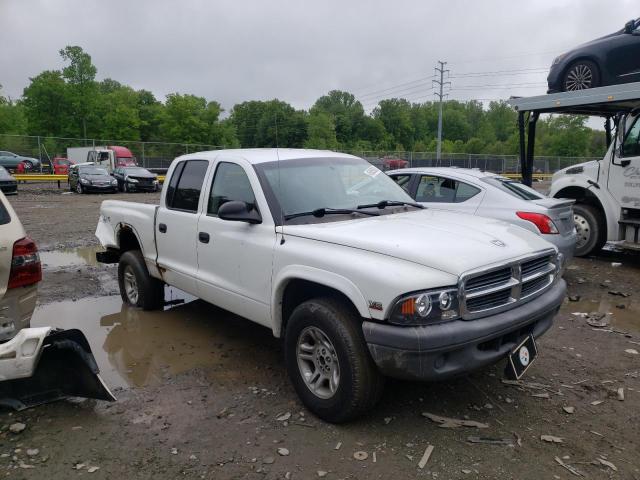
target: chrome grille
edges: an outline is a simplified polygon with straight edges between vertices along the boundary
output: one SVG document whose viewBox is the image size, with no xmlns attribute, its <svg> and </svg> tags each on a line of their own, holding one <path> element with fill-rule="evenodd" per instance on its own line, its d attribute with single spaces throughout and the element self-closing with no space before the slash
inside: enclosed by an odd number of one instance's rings
<svg viewBox="0 0 640 480">
<path fill-rule="evenodd" d="M 460 308 L 462 317 L 469 320 L 496 313 L 509 308 L 515 304 L 530 299 L 548 288 L 554 281 L 557 269 L 555 251 L 546 251 L 533 256 L 529 256 L 501 265 L 479 271 L 470 272 L 462 276 L 459 291 Z"/>
</svg>

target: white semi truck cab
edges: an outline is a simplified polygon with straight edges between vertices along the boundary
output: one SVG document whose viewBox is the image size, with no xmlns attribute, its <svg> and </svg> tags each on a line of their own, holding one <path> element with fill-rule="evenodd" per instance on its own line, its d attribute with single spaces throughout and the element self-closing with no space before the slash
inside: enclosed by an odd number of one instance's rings
<svg viewBox="0 0 640 480">
<path fill-rule="evenodd" d="M 521 157 L 525 182 L 531 178 L 535 137 L 535 123 L 539 115 L 544 113 L 600 116 L 606 118 L 608 149 L 603 158 L 571 166 L 556 172 L 553 176 L 549 195 L 556 198 L 569 198 L 577 200 L 574 206 L 574 219 L 578 235 L 575 256 L 586 256 L 597 252 L 608 242 L 617 242 L 620 248 L 640 250 L 640 82 L 593 89 L 533 97 L 512 99 L 508 102 L 519 112 L 521 140 Z M 525 124 L 528 124 L 528 135 L 524 138 Z"/>
</svg>

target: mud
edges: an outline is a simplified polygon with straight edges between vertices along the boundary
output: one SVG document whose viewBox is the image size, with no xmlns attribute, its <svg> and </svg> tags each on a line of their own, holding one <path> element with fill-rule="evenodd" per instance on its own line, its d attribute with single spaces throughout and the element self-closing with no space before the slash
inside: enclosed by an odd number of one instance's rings
<svg viewBox="0 0 640 480">
<path fill-rule="evenodd" d="M 502 363 L 460 379 L 431 384 L 389 381 L 379 406 L 369 416 L 345 426 L 327 425 L 304 411 L 286 376 L 280 342 L 266 329 L 172 289 L 166 291 L 167 299 L 185 298 L 185 303 L 157 312 L 145 312 L 121 306 L 114 266 L 94 265 L 91 255 L 97 244 L 93 235 L 101 199 L 109 198 L 154 201 L 153 195 L 62 195 L 55 192 L 22 192 L 11 200 L 26 227 L 42 247 L 45 270 L 33 323 L 82 328 L 88 337 L 103 376 L 118 398 L 118 402 L 64 401 L 19 413 L 0 411 L 0 473 L 10 478 L 108 478 L 302 479 L 319 478 L 317 471 L 327 471 L 327 479 L 357 478 L 505 479 L 576 478 L 555 460 L 556 456 L 589 478 L 640 479 L 640 357 L 624 350 L 640 350 L 639 284 L 640 256 L 621 253 L 612 247 L 597 257 L 574 260 L 565 274 L 571 297 L 581 297 L 578 302 L 565 301 L 552 329 L 538 343 L 540 355 L 520 385 L 504 384 Z M 487 423 L 488 429 L 442 428 L 422 416 L 423 412 Z M 572 312 L 611 312 L 611 328 L 593 328 Z M 508 440 L 513 446 L 468 443 L 469 436 Z M 424 470 L 417 466 L 428 444 L 435 447 Z M 24 422 L 27 428 L 20 434 L 9 433 L 9 424 Z M 562 437 L 562 443 L 544 443 L 541 434 Z M 369 453 L 365 461 L 353 459 L 357 450 Z M 292 414 L 288 421 L 276 420 L 283 412 Z M 277 455 L 280 447 L 290 450 L 289 456 Z M 38 455 L 28 456 L 27 449 L 39 449 Z M 37 208 L 55 201 L 57 208 Z M 612 296 L 609 291 L 622 292 L 630 296 Z M 624 402 L 618 399 L 619 388 L 624 389 Z M 89 475 L 88 466 L 101 467 Z M 600 460 L 616 465 L 616 472 Z M 572 415 L 563 407 L 574 407 Z"/>
</svg>

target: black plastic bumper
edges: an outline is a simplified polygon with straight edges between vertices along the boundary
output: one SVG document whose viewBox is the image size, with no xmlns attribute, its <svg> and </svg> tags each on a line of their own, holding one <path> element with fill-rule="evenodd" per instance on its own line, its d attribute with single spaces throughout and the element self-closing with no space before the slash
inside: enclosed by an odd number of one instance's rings
<svg viewBox="0 0 640 480">
<path fill-rule="evenodd" d="M 514 309 L 490 316 L 474 320 L 458 320 L 435 325 L 415 327 L 404 327 L 365 321 L 363 325 L 363 332 L 371 354 L 380 371 L 384 374 L 391 377 L 415 380 L 437 380 L 444 379 L 468 372 L 500 361 L 518 344 L 530 334 L 537 338 L 550 328 L 566 293 L 566 283 L 560 279 L 551 289 L 538 297 Z"/>
</svg>

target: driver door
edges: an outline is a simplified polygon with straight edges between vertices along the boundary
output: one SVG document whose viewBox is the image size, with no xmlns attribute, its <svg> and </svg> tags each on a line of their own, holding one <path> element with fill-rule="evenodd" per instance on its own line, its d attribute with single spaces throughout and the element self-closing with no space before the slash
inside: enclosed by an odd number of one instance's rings
<svg viewBox="0 0 640 480">
<path fill-rule="evenodd" d="M 613 161 L 609 167 L 609 171 L 608 188 L 611 194 L 622 208 L 640 208 L 640 114 L 633 119 L 630 116 L 627 121 L 633 121 L 632 126 L 627 132 L 621 146 L 617 151 Z"/>
</svg>

